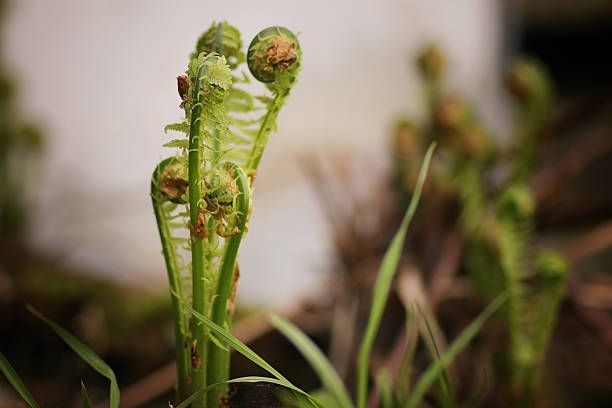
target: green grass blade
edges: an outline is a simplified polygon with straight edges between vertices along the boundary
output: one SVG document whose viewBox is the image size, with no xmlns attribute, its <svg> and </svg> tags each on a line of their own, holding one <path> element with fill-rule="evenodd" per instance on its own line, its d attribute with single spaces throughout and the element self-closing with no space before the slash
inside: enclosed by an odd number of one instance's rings
<svg viewBox="0 0 612 408">
<path fill-rule="evenodd" d="M 20 395 L 28 405 L 32 408 L 39 408 L 38 404 L 34 398 L 20 378 L 11 365 L 2 353 L 0 351 L 0 369 L 13 387 Z"/>
<path fill-rule="evenodd" d="M 489 392 L 491 387 L 487 380 L 489 380 L 485 374 L 485 381 L 467 401 L 463 404 L 463 408 L 475 408 L 481 406 L 485 398 Z"/>
<path fill-rule="evenodd" d="M 409 394 L 411 382 L 414 355 L 418 344 L 418 324 L 416 321 L 417 317 L 413 306 L 409 308 L 406 308 L 406 321 L 405 325 L 406 345 L 405 351 L 402 360 L 396 382 L 395 392 L 398 403 L 399 406 L 403 406 L 407 399 Z"/>
<path fill-rule="evenodd" d="M 316 407 L 321 406 L 314 399 L 305 392 L 294 385 L 256 353 L 229 332 L 195 310 L 190 306 L 184 302 L 182 302 L 184 308 L 190 312 L 194 317 L 202 323 L 217 336 L 218 340 L 232 347 L 238 352 L 251 361 L 268 372 L 279 380 L 281 385 L 296 392 L 296 395 L 302 395 L 306 397 L 305 404 Z"/>
<path fill-rule="evenodd" d="M 495 298 L 480 314 L 469 326 L 465 328 L 457 338 L 440 357 L 440 358 L 432 363 L 420 377 L 413 390 L 406 406 L 410 408 L 414 408 L 418 406 L 427 391 L 440 375 L 442 371 L 467 345 L 480 330 L 486 321 L 507 299 L 507 294 L 503 293 Z"/>
<path fill-rule="evenodd" d="M 432 325 L 431 319 L 435 318 L 425 311 L 423 310 L 417 304 L 416 306 L 420 312 L 422 320 L 424 324 L 426 333 L 423 333 L 425 344 L 429 350 L 429 353 L 433 361 L 439 361 L 441 356 L 440 351 Z M 449 408 L 457 406 L 449 376 L 445 366 L 442 365 L 441 373 L 438 377 L 438 390 L 440 398 L 440 406 L 444 408 Z M 433 323 L 436 323 L 436 328 L 439 332 L 439 327 L 435 321 Z"/>
<path fill-rule="evenodd" d="M 279 316 L 274 315 L 270 320 L 273 326 L 281 332 L 286 337 L 287 337 L 309 363 L 320 379 L 323 386 L 334 396 L 337 406 L 341 408 L 352 408 L 353 404 L 350 397 L 339 376 L 329 361 L 312 340 L 291 322 Z"/>
<path fill-rule="evenodd" d="M 82 402 L 83 408 L 91 408 L 91 404 L 87 393 L 86 388 L 82 380 L 81 381 L 81 390 Z"/>
<path fill-rule="evenodd" d="M 297 400 L 301 403 L 301 407 L 304 408 L 325 408 L 323 405 L 308 394 L 300 390 L 301 391 L 293 391 L 294 394 Z"/>
<path fill-rule="evenodd" d="M 378 388 L 380 392 L 380 408 L 393 408 L 396 406 L 394 400 L 394 396 L 392 386 L 392 381 L 389 373 L 383 370 L 378 373 L 376 377 L 376 381 Z"/>
<path fill-rule="evenodd" d="M 308 393 L 315 399 L 324 407 L 335 407 L 337 403 L 335 398 L 328 390 L 323 388 L 317 389 Z"/>
<path fill-rule="evenodd" d="M 27 309 L 33 314 L 42 320 L 53 329 L 58 336 L 80 357 L 86 362 L 95 370 L 100 374 L 110 380 L 110 408 L 119 408 L 120 393 L 115 374 L 111 368 L 96 354 L 90 349 L 82 343 L 75 337 L 60 326 L 56 324 L 30 305 L 27 305 Z"/>
<path fill-rule="evenodd" d="M 435 142 L 430 145 L 425 156 L 411 201 L 400 227 L 393 239 L 383 259 L 374 288 L 369 316 L 358 357 L 356 386 L 357 398 L 357 407 L 366 408 L 368 374 L 369 360 L 371 351 L 380 323 L 390 288 L 402 251 L 406 232 L 417 207 L 432 155 L 436 145 Z"/>
<path fill-rule="evenodd" d="M 247 377 L 242 377 L 229 380 L 210 385 L 194 393 L 188 398 L 181 402 L 176 408 L 188 408 L 191 403 L 197 399 L 203 397 L 208 392 L 216 387 L 227 384 L 236 383 L 251 383 L 262 382 L 279 385 L 299 393 L 307 398 L 314 400 L 310 395 L 302 391 L 299 391 L 291 387 L 287 387 L 287 384 L 281 380 L 274 378 L 255 376 L 249 376 Z M 324 408 L 322 405 L 315 402 L 315 406 L 318 408 Z"/>
</svg>

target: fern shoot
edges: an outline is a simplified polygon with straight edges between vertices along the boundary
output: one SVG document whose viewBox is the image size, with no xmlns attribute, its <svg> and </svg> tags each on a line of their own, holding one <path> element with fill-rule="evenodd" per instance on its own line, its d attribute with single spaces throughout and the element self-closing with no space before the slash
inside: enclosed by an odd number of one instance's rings
<svg viewBox="0 0 612 408">
<path fill-rule="evenodd" d="M 234 298 L 238 277 L 237 256 L 241 241 L 247 231 L 251 207 L 252 184 L 269 136 L 275 130 L 278 115 L 296 82 L 301 56 L 299 44 L 294 34 L 282 27 L 271 27 L 260 32 L 249 46 L 249 67 L 255 78 L 265 83 L 270 94 L 255 96 L 239 85 L 251 82 L 242 68 L 248 57 L 242 50 L 242 41 L 238 30 L 226 22 L 212 24 L 199 38 L 185 74 L 177 76 L 177 89 L 185 115 L 183 120 L 165 127 L 165 132 L 178 132 L 185 136 L 169 141 L 164 146 L 179 149 L 175 155 L 161 162 L 154 173 L 151 192 L 169 280 L 175 321 L 178 379 L 177 389 L 179 401 L 216 383 L 227 381 L 229 376 L 229 350 L 220 343 L 200 321 L 194 323 L 181 304 L 190 304 L 196 312 L 219 326 L 231 331 Z M 219 407 L 227 391 L 226 386 L 211 387 L 208 392 L 194 395 L 193 407 Z"/>
<path fill-rule="evenodd" d="M 439 164 L 432 169 L 432 183 L 437 184 L 445 200 L 450 196 L 458 211 L 458 222 L 466 241 L 466 249 L 463 262 L 475 291 L 487 299 L 502 291 L 506 293 L 507 299 L 504 309 L 508 334 L 508 367 L 511 392 L 522 399 L 516 403 L 529 404 L 531 391 L 537 382 L 538 372 L 563 294 L 564 278 L 567 268 L 561 256 L 547 252 L 534 262 L 530 258 L 536 202 L 528 183 L 536 163 L 543 132 L 551 118 L 552 88 L 548 74 L 538 63 L 528 59 L 519 60 L 511 68 L 506 78 L 506 86 L 517 105 L 518 121 L 513 146 L 507 147 L 498 144 L 467 103 L 456 95 L 443 93 L 442 82 L 445 65 L 444 55 L 434 46 L 427 46 L 416 61 L 426 88 L 425 102 L 429 109 L 427 120 L 422 126 L 411 125 L 408 138 L 394 138 L 397 184 L 409 198 L 413 191 L 407 189 L 413 176 L 411 157 L 402 152 L 415 150 L 406 147 L 418 146 L 433 140 L 440 143 Z M 538 279 L 546 284 L 534 284 Z M 417 136 L 422 140 L 410 140 Z"/>
</svg>

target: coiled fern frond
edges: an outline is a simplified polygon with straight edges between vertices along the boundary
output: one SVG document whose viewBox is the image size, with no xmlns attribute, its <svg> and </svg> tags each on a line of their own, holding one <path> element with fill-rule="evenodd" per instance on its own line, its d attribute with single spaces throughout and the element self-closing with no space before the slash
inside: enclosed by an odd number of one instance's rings
<svg viewBox="0 0 612 408">
<path fill-rule="evenodd" d="M 229 379 L 229 352 L 200 324 L 191 325 L 180 303 L 192 304 L 195 311 L 209 318 L 216 324 L 229 330 L 231 325 L 234 297 L 238 276 L 236 260 L 241 239 L 247 231 L 247 224 L 251 211 L 252 184 L 268 138 L 276 128 L 276 118 L 295 84 L 300 65 L 301 52 L 296 36 L 286 28 L 271 27 L 261 31 L 250 44 L 246 54 L 242 49 L 242 40 L 237 29 L 226 22 L 212 24 L 199 38 L 185 73 L 176 79 L 184 117 L 180 122 L 167 125 L 164 130 L 185 135 L 167 142 L 164 146 L 178 149 L 176 154 L 160 163 L 153 174 L 151 193 L 169 277 L 176 322 L 178 389 L 181 398 L 192 392 Z M 249 75 L 240 69 L 248 59 L 251 74 L 265 84 L 269 94 L 254 96 L 243 86 L 250 82 Z M 216 406 L 227 387 L 217 387 L 206 396 L 198 399 L 195 406 Z M 182 256 L 191 253 L 191 262 L 184 261 Z"/>
</svg>

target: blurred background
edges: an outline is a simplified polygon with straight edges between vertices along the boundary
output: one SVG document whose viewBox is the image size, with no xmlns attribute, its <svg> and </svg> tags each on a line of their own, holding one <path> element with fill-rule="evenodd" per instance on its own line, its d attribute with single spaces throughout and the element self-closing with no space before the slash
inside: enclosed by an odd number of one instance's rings
<svg viewBox="0 0 612 408">
<path fill-rule="evenodd" d="M 241 276 L 237 302 L 245 309 L 262 308 L 297 314 L 308 304 L 328 304 L 335 271 L 342 263 L 320 195 L 304 163 L 341 161 L 359 181 L 356 194 L 368 197 L 386 179 L 391 168 L 390 138 L 397 119 L 406 115 L 420 120 L 428 116 L 423 85 L 413 61 L 426 44 L 435 43 L 447 55 L 446 87 L 468 100 L 501 144 L 513 142 L 514 111 L 502 81 L 511 62 L 519 55 L 536 56 L 549 70 L 560 106 L 576 108 L 574 123 L 593 119 L 610 120 L 612 5 L 608 0 L 442 1 L 392 0 L 387 1 L 281 2 L 140 1 L 6 0 L 2 2 L 1 58 L 5 104 L 3 139 L 3 201 L 12 202 L 19 195 L 19 207 L 3 213 L 0 286 L 3 350 L 25 372 L 34 361 L 42 361 L 48 372 L 72 373 L 64 385 L 45 381 L 42 372 L 29 372 L 36 391 L 44 395 L 72 389 L 84 367 L 66 357 L 49 358 L 40 348 L 62 346 L 23 310 L 24 303 L 33 303 L 67 325 L 100 352 L 111 350 L 109 362 L 121 372 L 120 383 L 127 385 L 171 360 L 171 347 L 159 349 L 155 339 L 171 342 L 170 326 L 159 325 L 168 318 L 166 276 L 149 195 L 150 174 L 158 161 L 173 152 L 160 146 L 169 140 L 162 127 L 181 118 L 175 78 L 185 69 L 196 38 L 215 20 L 225 20 L 239 28 L 246 43 L 262 28 L 279 24 L 298 32 L 304 60 L 298 83 L 279 119 L 279 131 L 271 137 L 258 174 L 252 222 L 240 252 Z M 599 204 L 589 220 L 598 222 L 610 215 L 609 200 Z M 113 335 L 136 329 L 140 337 L 115 346 Z M 136 343 L 143 350 L 133 369 L 126 360 Z M 12 152 L 8 134 L 31 141 Z M 599 183 L 591 193 L 609 196 L 609 185 Z M 10 179 L 19 181 L 14 190 L 8 189 Z M 0 407 L 7 397 L 0 388 Z M 599 167 L 598 174 L 604 175 L 610 168 Z M 52 406 L 69 406 L 50 399 Z"/>
<path fill-rule="evenodd" d="M 53 2 L 19 1 L 11 5 L 4 29 L 5 57 L 18 81 L 21 112 L 42 126 L 47 143 L 35 184 L 35 202 L 31 219 L 33 245 L 42 250 L 62 255 L 64 264 L 139 286 L 166 285 L 158 239 L 148 195 L 150 173 L 159 160 L 172 150 L 160 147 L 168 138 L 162 127 L 182 117 L 174 77 L 183 72 L 195 38 L 213 20 L 226 19 L 241 30 L 245 43 L 263 27 L 280 24 L 299 32 L 306 63 L 298 87 L 280 118 L 279 133 L 274 136 L 259 174 L 253 222 L 241 254 L 242 263 L 250 265 L 243 275 L 240 297 L 248 301 L 286 307 L 303 294 L 314 292 L 330 254 L 324 222 L 297 162 L 300 154 L 331 151 L 344 155 L 367 155 L 368 166 L 380 168 L 387 155 L 388 131 L 396 114 L 419 111 L 420 92 L 410 60 L 425 41 L 439 41 L 449 52 L 454 65 L 453 84 L 471 94 L 498 126 L 503 126 L 504 107 L 499 98 L 501 84 L 498 77 L 507 53 L 504 8 L 492 1 L 466 1 L 451 5 L 438 2 L 425 6 L 413 1 L 355 2 L 313 6 L 305 2 L 274 2 L 254 8 L 250 3 L 215 4 L 193 1 L 178 6 L 167 2 Z M 291 231 L 295 239 L 287 240 L 284 234 Z M 284 289 L 265 284 L 271 280 Z"/>
</svg>

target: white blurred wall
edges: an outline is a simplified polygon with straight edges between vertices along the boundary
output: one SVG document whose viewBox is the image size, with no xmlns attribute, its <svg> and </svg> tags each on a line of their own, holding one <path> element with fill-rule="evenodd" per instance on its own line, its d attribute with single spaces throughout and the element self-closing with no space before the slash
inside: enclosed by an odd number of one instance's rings
<svg viewBox="0 0 612 408">
<path fill-rule="evenodd" d="M 299 32 L 304 56 L 300 81 L 279 118 L 279 133 L 272 136 L 258 176 L 253 221 L 241 253 L 242 274 L 240 300 L 284 308 L 304 293 L 313 293 L 324 282 L 322 273 L 330 258 L 327 228 L 318 206 L 294 161 L 297 153 L 340 151 L 365 155 L 377 164 L 385 161 L 387 133 L 393 118 L 402 113 L 420 114 L 420 90 L 411 59 L 424 42 L 437 41 L 450 56 L 449 82 L 454 89 L 469 94 L 492 123 L 505 123 L 499 87 L 501 28 L 499 2 L 487 0 L 427 1 L 411 0 L 375 1 L 235 1 L 229 2 L 125 0 L 121 1 L 45 0 L 17 0 L 14 5 L 5 35 L 7 55 L 20 82 L 20 95 L 24 113 L 44 124 L 48 141 L 47 155 L 39 182 L 38 203 L 33 233 L 36 245 L 62 255 L 62 262 L 84 270 L 92 269 L 135 284 L 165 285 L 165 274 L 148 194 L 150 174 L 156 163 L 172 151 L 159 147 L 170 138 L 162 133 L 163 125 L 180 119 L 175 79 L 186 67 L 187 59 L 198 35 L 214 20 L 226 19 L 241 30 L 246 43 L 266 25 L 283 25 Z"/>
</svg>

